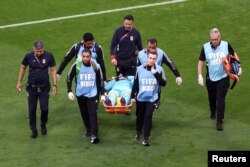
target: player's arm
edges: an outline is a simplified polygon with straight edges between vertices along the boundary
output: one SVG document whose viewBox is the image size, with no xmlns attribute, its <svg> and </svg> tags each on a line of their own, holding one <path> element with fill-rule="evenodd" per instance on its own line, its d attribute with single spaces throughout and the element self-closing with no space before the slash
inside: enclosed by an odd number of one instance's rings
<svg viewBox="0 0 250 167">
<path fill-rule="evenodd" d="M 111 90 L 116 81 L 117 80 L 113 79 L 107 82 L 106 83 L 104 87 L 106 91 L 107 91 Z"/>
</svg>

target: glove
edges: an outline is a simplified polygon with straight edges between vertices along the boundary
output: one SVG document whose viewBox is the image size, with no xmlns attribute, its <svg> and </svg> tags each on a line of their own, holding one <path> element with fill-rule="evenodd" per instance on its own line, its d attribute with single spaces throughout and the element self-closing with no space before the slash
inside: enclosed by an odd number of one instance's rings
<svg viewBox="0 0 250 167">
<path fill-rule="evenodd" d="M 136 103 L 136 100 L 135 99 L 131 99 L 131 103 Z"/>
<path fill-rule="evenodd" d="M 68 99 L 72 101 L 76 98 L 75 97 L 73 93 L 71 92 L 69 92 L 68 95 Z"/>
<path fill-rule="evenodd" d="M 177 85 L 181 85 L 182 83 L 182 78 L 180 77 L 176 77 L 176 83 Z"/>
<path fill-rule="evenodd" d="M 201 74 L 199 74 L 198 77 L 198 84 L 202 86 L 204 86 L 204 83 L 203 78 Z"/>
<path fill-rule="evenodd" d="M 238 76 L 242 75 L 242 68 L 240 66 L 239 69 Z"/>
<path fill-rule="evenodd" d="M 102 95 L 100 101 L 102 101 L 100 102 L 105 101 L 105 97 L 106 96 Z"/>
<path fill-rule="evenodd" d="M 62 75 L 58 74 L 55 76 L 57 77 L 57 81 L 60 81 L 61 80 L 61 76 Z"/>
</svg>

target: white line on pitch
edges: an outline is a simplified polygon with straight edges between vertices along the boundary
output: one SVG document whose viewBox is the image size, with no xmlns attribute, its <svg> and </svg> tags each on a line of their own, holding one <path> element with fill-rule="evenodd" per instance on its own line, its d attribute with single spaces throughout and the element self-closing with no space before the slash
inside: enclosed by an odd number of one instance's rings
<svg viewBox="0 0 250 167">
<path fill-rule="evenodd" d="M 82 14 L 80 14 L 68 16 L 53 18 L 49 19 L 39 20 L 27 22 L 13 24 L 5 25 L 0 26 L 0 29 L 4 29 L 6 28 L 22 26 L 36 24 L 50 22 L 75 18 L 90 16 L 103 14 L 116 12 L 129 10 L 134 9 L 136 9 L 145 8 L 158 6 L 170 4 L 182 2 L 187 1 L 185 0 L 172 0 L 174 1 L 170 1 L 155 3 L 143 5 L 134 6 L 130 7 L 121 8 L 109 10 L 100 11 L 98 12 L 94 12 Z"/>
</svg>

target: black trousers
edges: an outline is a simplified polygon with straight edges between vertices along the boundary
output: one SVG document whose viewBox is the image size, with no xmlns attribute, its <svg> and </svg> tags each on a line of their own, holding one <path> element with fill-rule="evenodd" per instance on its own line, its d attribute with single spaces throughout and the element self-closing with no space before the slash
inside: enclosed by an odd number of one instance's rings
<svg viewBox="0 0 250 167">
<path fill-rule="evenodd" d="M 48 114 L 49 108 L 48 110 L 49 100 L 49 90 L 44 91 L 40 92 L 33 91 L 28 89 L 27 91 L 28 95 L 28 100 L 29 118 L 29 123 L 31 131 L 36 129 L 36 115 L 37 103 L 39 99 L 41 114 L 41 118 L 40 116 L 41 124 L 42 126 L 47 124 L 48 118 Z"/>
<path fill-rule="evenodd" d="M 146 139 L 150 136 L 152 125 L 152 119 L 154 108 L 155 108 L 154 105 L 155 102 L 141 102 L 137 101 L 136 104 L 136 129 L 137 133 L 141 134 L 142 132 L 143 127 L 144 129 L 144 139 Z"/>
<path fill-rule="evenodd" d="M 116 76 L 119 76 L 121 74 L 124 76 L 135 76 L 136 70 L 136 66 L 134 66 L 128 69 L 123 69 L 116 66 L 115 68 L 116 70 Z"/>
<path fill-rule="evenodd" d="M 97 97 L 87 98 L 89 97 L 79 96 L 81 97 L 77 97 L 78 102 L 78 106 L 79 106 L 82 119 L 87 132 L 87 133 L 91 133 L 89 134 L 96 136 L 98 135 L 98 130 L 97 113 L 97 106 L 98 104 Z"/>
<path fill-rule="evenodd" d="M 217 113 L 216 118 L 217 116 L 217 123 L 223 123 L 224 116 L 225 110 L 225 101 L 226 95 L 228 91 L 230 83 L 229 80 L 229 76 L 218 81 L 212 81 L 209 79 L 206 80 L 207 91 L 208 93 L 209 105 L 211 113 Z"/>
<path fill-rule="evenodd" d="M 124 60 L 122 59 L 117 58 L 118 67 L 117 65 L 116 67 L 116 74 L 118 77 L 121 73 L 124 76 L 135 76 L 137 65 L 137 56 L 133 56 L 129 58 Z"/>
</svg>

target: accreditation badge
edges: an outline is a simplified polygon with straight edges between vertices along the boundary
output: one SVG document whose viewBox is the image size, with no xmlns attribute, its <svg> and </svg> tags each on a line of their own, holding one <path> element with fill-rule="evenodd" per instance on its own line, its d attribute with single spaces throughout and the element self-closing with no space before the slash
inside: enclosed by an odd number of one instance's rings
<svg viewBox="0 0 250 167">
<path fill-rule="evenodd" d="M 46 63 L 46 59 L 42 59 L 42 63 L 45 64 Z"/>
<path fill-rule="evenodd" d="M 133 41 L 134 40 L 133 36 L 130 36 L 130 41 Z"/>
</svg>

